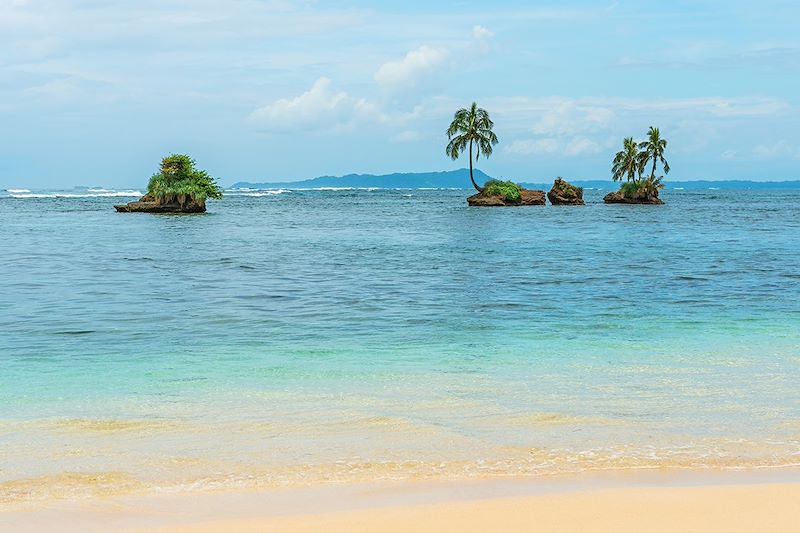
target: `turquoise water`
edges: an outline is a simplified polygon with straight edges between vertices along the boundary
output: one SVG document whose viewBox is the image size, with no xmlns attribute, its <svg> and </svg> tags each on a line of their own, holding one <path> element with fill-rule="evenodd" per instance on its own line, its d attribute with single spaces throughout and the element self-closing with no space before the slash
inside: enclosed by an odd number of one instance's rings
<svg viewBox="0 0 800 533">
<path fill-rule="evenodd" d="M 587 191 L 587 207 L 466 208 L 464 191 L 342 190 L 232 193 L 200 216 L 158 216 L 114 213 L 111 205 L 121 200 L 104 193 L 57 198 L 32 193 L 0 198 L 0 444 L 0 502 L 135 491 L 175 491 L 384 479 L 530 476 L 598 469 L 772 466 L 800 464 L 800 191 L 669 191 L 664 206 L 605 206 L 600 200 L 606 191 Z"/>
</svg>

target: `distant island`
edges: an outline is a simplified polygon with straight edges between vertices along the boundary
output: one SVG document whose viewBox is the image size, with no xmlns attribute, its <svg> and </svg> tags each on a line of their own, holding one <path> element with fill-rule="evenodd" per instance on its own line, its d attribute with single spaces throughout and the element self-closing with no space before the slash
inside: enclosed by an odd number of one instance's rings
<svg viewBox="0 0 800 533">
<path fill-rule="evenodd" d="M 265 182 L 238 182 L 231 185 L 231 189 L 305 189 L 328 188 L 397 188 L 420 189 L 430 188 L 453 189 L 464 189 L 469 187 L 469 170 L 465 168 L 457 170 L 440 172 L 406 173 L 397 173 L 381 175 L 365 174 L 350 174 L 343 176 L 324 176 L 299 181 Z M 800 189 L 800 180 L 774 182 L 743 180 L 694 180 L 690 181 L 664 181 L 667 190 L 729 189 Z M 570 184 L 587 189 L 615 189 L 619 186 L 611 180 L 582 180 L 570 179 Z M 553 181 L 520 181 L 521 186 L 531 189 L 549 189 Z M 476 169 L 473 176 L 482 183 L 494 178 Z"/>
<path fill-rule="evenodd" d="M 417 189 L 428 188 L 449 188 L 460 189 L 465 188 L 465 184 L 469 184 L 469 169 L 460 169 L 451 171 L 416 173 L 397 173 L 382 175 L 360 174 L 350 174 L 338 177 L 332 176 L 325 176 L 293 182 L 239 182 L 232 185 L 234 189 L 248 188 L 257 189 L 284 188 L 322 188 L 326 187 L 339 188 L 407 188 Z M 479 170 L 474 170 L 475 177 L 483 182 L 491 179 L 488 175 Z"/>
</svg>

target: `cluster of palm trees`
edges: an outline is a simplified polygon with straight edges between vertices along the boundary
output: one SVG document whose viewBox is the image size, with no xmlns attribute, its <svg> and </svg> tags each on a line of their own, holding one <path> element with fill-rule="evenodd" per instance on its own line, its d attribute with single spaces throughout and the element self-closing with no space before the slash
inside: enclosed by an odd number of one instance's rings
<svg viewBox="0 0 800 533">
<path fill-rule="evenodd" d="M 623 148 L 614 158 L 612 169 L 612 176 L 615 181 L 622 181 L 626 178 L 633 188 L 648 194 L 656 193 L 662 188 L 661 177 L 656 177 L 657 164 L 661 162 L 665 174 L 671 170 L 664 156 L 667 144 L 666 140 L 661 138 L 659 129 L 651 126 L 648 131 L 647 140 L 639 142 L 630 137 L 624 139 Z M 446 148 L 447 155 L 455 160 L 465 151 L 469 151 L 470 177 L 473 186 L 479 193 L 484 189 L 476 183 L 473 176 L 473 154 L 476 161 L 482 153 L 485 157 L 490 156 L 498 140 L 492 129 L 494 125 L 487 111 L 478 107 L 474 101 L 469 108 L 462 108 L 457 111 L 447 131 L 449 142 Z M 645 179 L 641 177 L 652 160 L 651 175 Z"/>
<path fill-rule="evenodd" d="M 661 138 L 659 129 L 651 126 L 648 131 L 647 139 L 638 143 L 631 137 L 625 138 L 623 142 L 623 149 L 617 153 L 613 161 L 612 176 L 615 181 L 623 181 L 626 177 L 628 182 L 657 186 L 661 185 L 661 177 L 655 177 L 657 163 L 661 162 L 665 174 L 669 173 L 670 167 L 664 156 L 667 144 L 666 140 Z M 651 174 L 643 180 L 642 175 L 649 164 L 652 160 Z"/>
</svg>

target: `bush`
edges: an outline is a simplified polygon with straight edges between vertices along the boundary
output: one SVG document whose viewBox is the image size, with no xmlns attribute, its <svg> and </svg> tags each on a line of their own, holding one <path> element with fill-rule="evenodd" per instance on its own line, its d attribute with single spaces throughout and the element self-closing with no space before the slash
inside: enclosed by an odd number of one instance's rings
<svg viewBox="0 0 800 533">
<path fill-rule="evenodd" d="M 583 192 L 583 188 L 575 186 L 567 182 L 560 177 L 556 177 L 555 184 L 561 192 L 563 196 L 568 197 L 576 197 Z"/>
<path fill-rule="evenodd" d="M 664 188 L 662 181 L 662 177 L 655 177 L 651 176 L 646 179 L 642 182 L 640 182 L 639 190 L 641 194 L 643 194 L 648 197 L 658 196 L 658 191 Z"/>
<path fill-rule="evenodd" d="M 638 187 L 636 182 L 630 181 L 622 184 L 621 189 L 624 197 L 629 198 L 634 198 L 638 191 Z"/>
<path fill-rule="evenodd" d="M 222 190 L 212 177 L 205 171 L 194 169 L 195 161 L 188 156 L 180 154 L 174 154 L 162 159 L 160 173 L 153 175 L 148 183 L 148 194 L 162 201 L 172 202 L 182 197 L 188 197 L 196 201 L 204 202 L 207 198 L 218 199 L 222 197 Z"/>
<path fill-rule="evenodd" d="M 664 188 L 662 181 L 662 177 L 649 177 L 637 182 L 630 181 L 622 184 L 620 191 L 621 190 L 626 198 L 650 198 L 658 196 L 658 191 Z"/>
<path fill-rule="evenodd" d="M 521 200 L 521 190 L 519 185 L 511 181 L 490 180 L 484 185 L 483 194 L 489 196 L 500 196 L 505 200 L 513 202 L 517 202 Z"/>
</svg>

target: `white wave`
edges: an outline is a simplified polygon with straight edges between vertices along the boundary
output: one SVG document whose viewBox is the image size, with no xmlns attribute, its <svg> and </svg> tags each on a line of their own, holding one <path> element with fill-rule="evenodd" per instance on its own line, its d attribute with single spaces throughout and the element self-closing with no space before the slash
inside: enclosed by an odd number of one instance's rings
<svg viewBox="0 0 800 533">
<path fill-rule="evenodd" d="M 115 191 L 102 188 L 90 188 L 89 187 L 88 192 L 93 193 L 108 193 L 115 192 Z"/>
<path fill-rule="evenodd" d="M 31 193 L 31 191 L 27 189 L 4 189 L 9 193 Z"/>
<path fill-rule="evenodd" d="M 362 191 L 369 191 L 367 192 L 382 190 L 388 190 L 387 188 L 377 187 L 314 187 L 312 188 L 297 188 L 292 190 L 305 191 L 351 191 L 355 190 Z"/>
<path fill-rule="evenodd" d="M 262 191 L 251 190 L 255 192 L 230 192 L 226 194 L 229 196 L 259 197 L 270 196 L 293 192 L 291 190 L 285 189 L 277 189 L 275 190 L 260 190 Z"/>
<path fill-rule="evenodd" d="M 673 190 L 685 190 L 685 188 L 683 187 L 674 187 Z"/>
<path fill-rule="evenodd" d="M 721 190 L 717 187 L 709 187 L 708 190 Z"/>
<path fill-rule="evenodd" d="M 53 193 L 12 194 L 9 195 L 13 198 L 26 199 L 59 198 L 86 198 L 109 197 L 135 197 L 142 196 L 142 193 L 138 191 L 110 191 L 112 192 L 96 193 L 87 193 L 83 194 L 77 193 L 61 193 L 57 192 Z"/>
</svg>

